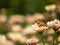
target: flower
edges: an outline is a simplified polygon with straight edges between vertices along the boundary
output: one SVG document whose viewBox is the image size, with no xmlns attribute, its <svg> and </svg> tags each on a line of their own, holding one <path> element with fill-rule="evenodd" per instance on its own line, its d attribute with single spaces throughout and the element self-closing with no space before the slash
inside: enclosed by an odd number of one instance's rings
<svg viewBox="0 0 60 45">
<path fill-rule="evenodd" d="M 47 5 L 46 7 L 45 5 L 45 10 L 48 11 L 54 11 L 56 9 L 56 5 Z"/>
<path fill-rule="evenodd" d="M 42 32 L 45 30 L 49 29 L 47 28 L 50 28 L 43 23 L 39 23 L 41 24 L 34 23 L 36 24 L 32 25 L 33 29 L 41 33 Z"/>
<path fill-rule="evenodd" d="M 52 36 L 48 36 L 47 39 L 48 43 L 49 42 L 53 41 L 53 37 Z"/>
<path fill-rule="evenodd" d="M 29 45 L 36 45 L 39 40 L 36 38 L 31 38 L 29 39 L 25 42 Z"/>
<path fill-rule="evenodd" d="M 19 25 L 12 25 L 11 30 L 14 32 L 20 32 L 22 29 L 23 28 Z"/>
<path fill-rule="evenodd" d="M 4 44 L 6 42 L 6 38 L 5 35 L 0 35 L 0 44 Z"/>
<path fill-rule="evenodd" d="M 5 15 L 0 15 L 0 23 L 5 24 L 7 20 L 7 16 Z"/>
<path fill-rule="evenodd" d="M 51 35 L 55 34 L 55 31 L 53 29 L 50 29 L 45 32 L 49 35 Z"/>
<path fill-rule="evenodd" d="M 14 15 L 10 17 L 8 22 L 9 24 L 13 24 L 18 23 L 18 24 L 23 23 L 23 16 L 19 15 Z"/>
<path fill-rule="evenodd" d="M 28 27 L 27 25 L 27 27 L 23 29 L 22 34 L 25 35 L 33 35 L 37 33 L 37 31 L 33 30 L 33 27 L 29 25 Z"/>
<path fill-rule="evenodd" d="M 21 34 L 19 33 L 9 32 L 8 34 L 7 32 L 7 37 L 10 39 L 14 41 L 18 41 L 21 36 Z"/>
<path fill-rule="evenodd" d="M 27 23 L 31 24 L 35 22 L 35 18 L 31 15 L 27 15 L 26 18 Z"/>
<path fill-rule="evenodd" d="M 60 21 L 56 19 L 53 21 L 47 22 L 47 25 L 52 28 L 56 28 L 56 29 L 60 27 Z"/>
<path fill-rule="evenodd" d="M 6 45 L 14 45 L 14 42 L 9 40 L 7 40 L 5 44 Z"/>
<path fill-rule="evenodd" d="M 38 19 L 42 21 L 42 19 L 43 21 L 45 17 L 44 14 L 36 13 L 32 16 L 36 19 L 34 20 L 38 20 Z"/>
<path fill-rule="evenodd" d="M 19 42 L 23 44 L 26 43 L 27 38 L 26 37 L 26 36 L 21 35 L 18 40 Z"/>
</svg>

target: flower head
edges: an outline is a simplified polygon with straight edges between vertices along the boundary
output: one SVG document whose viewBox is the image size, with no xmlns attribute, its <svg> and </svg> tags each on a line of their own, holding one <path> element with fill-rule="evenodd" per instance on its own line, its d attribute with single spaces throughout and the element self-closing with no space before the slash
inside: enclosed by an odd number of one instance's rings
<svg viewBox="0 0 60 45">
<path fill-rule="evenodd" d="M 36 45 L 36 44 L 39 40 L 36 38 L 32 38 L 30 39 L 29 39 L 25 42 L 29 45 Z"/>
</svg>

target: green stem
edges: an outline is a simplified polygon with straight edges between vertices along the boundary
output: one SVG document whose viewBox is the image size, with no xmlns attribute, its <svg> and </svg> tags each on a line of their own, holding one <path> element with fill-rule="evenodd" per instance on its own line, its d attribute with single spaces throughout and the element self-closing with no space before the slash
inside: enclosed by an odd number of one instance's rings
<svg viewBox="0 0 60 45">
<path fill-rule="evenodd" d="M 41 39 L 44 45 L 45 45 L 42 34 L 41 35 Z"/>
</svg>

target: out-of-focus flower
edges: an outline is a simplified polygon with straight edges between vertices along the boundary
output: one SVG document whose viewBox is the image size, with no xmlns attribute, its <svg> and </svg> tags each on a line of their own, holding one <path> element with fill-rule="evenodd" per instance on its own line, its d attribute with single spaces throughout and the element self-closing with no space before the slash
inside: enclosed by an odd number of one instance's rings
<svg viewBox="0 0 60 45">
<path fill-rule="evenodd" d="M 27 26 L 22 32 L 23 35 L 32 35 L 37 33 L 35 30 L 34 31 L 32 26 Z"/>
<path fill-rule="evenodd" d="M 47 42 L 52 42 L 53 41 L 53 37 L 52 36 L 48 36 L 47 38 Z"/>
<path fill-rule="evenodd" d="M 22 29 L 23 28 L 19 25 L 12 25 L 11 30 L 14 32 L 20 32 Z"/>
<path fill-rule="evenodd" d="M 60 42 L 60 36 L 58 36 L 58 42 Z"/>
<path fill-rule="evenodd" d="M 5 15 L 0 15 L 0 23 L 4 24 L 4 22 L 5 24 L 7 20 L 7 16 Z"/>
<path fill-rule="evenodd" d="M 26 18 L 27 23 L 31 24 L 35 22 L 35 18 L 31 15 L 27 15 Z"/>
<path fill-rule="evenodd" d="M 57 44 L 60 45 L 60 43 Z"/>
<path fill-rule="evenodd" d="M 59 33 L 60 33 L 60 28 L 56 31 Z"/>
<path fill-rule="evenodd" d="M 56 5 L 47 5 L 46 7 L 45 5 L 45 10 L 48 11 L 54 11 L 56 9 Z"/>
<path fill-rule="evenodd" d="M 4 45 L 14 45 L 14 42 L 9 40 L 8 39 Z"/>
<path fill-rule="evenodd" d="M 13 24 L 17 23 L 18 24 L 23 23 L 23 16 L 19 15 L 14 15 L 10 17 L 8 22 L 9 24 Z"/>
<path fill-rule="evenodd" d="M 25 36 L 21 35 L 18 41 L 23 44 L 26 43 L 27 38 Z"/>
<path fill-rule="evenodd" d="M 35 20 L 39 20 L 38 19 L 42 21 L 43 19 L 44 21 L 45 17 L 43 14 L 37 13 L 33 15 L 35 19 Z"/>
<path fill-rule="evenodd" d="M 6 42 L 6 38 L 5 35 L 0 35 L 0 44 L 4 44 Z"/>
<path fill-rule="evenodd" d="M 51 35 L 55 34 L 55 31 L 53 29 L 50 29 L 45 32 L 49 35 Z"/>
<path fill-rule="evenodd" d="M 31 38 L 29 39 L 25 42 L 29 45 L 36 45 L 38 41 L 39 42 L 40 41 L 36 38 Z"/>
<path fill-rule="evenodd" d="M 18 33 L 9 32 L 7 35 L 8 38 L 14 41 L 18 41 L 21 36 L 21 35 L 22 34 Z"/>
</svg>

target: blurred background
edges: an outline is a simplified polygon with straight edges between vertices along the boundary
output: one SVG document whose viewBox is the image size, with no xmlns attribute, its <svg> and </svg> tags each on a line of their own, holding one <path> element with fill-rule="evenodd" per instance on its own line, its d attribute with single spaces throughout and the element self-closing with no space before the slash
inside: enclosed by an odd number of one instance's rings
<svg viewBox="0 0 60 45">
<path fill-rule="evenodd" d="M 36 32 L 37 33 L 35 30 L 34 32 L 31 25 L 35 23 L 35 21 L 39 19 L 41 21 L 46 22 L 51 20 L 58 19 L 60 20 L 60 0 L 0 0 L 0 45 L 26 45 L 26 40 L 29 38 L 34 37 L 39 37 L 37 38 L 41 37 L 38 35 L 36 36 Z M 36 44 L 39 45 L 41 44 Z"/>
</svg>

